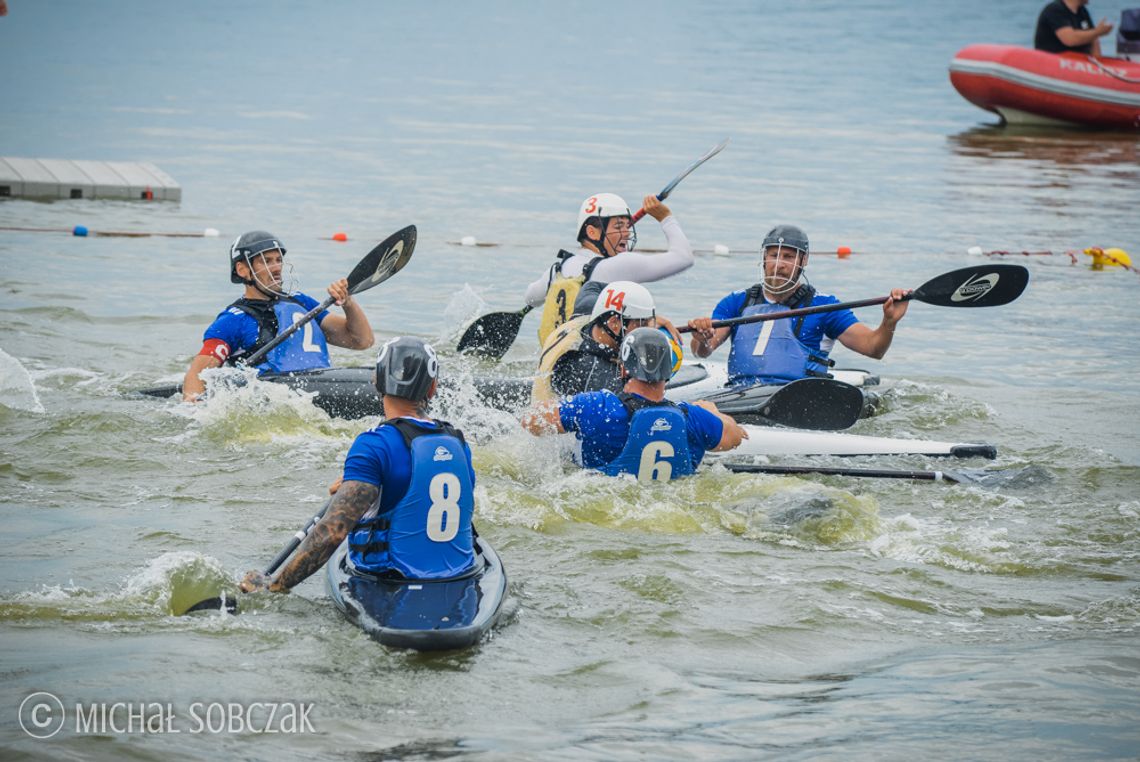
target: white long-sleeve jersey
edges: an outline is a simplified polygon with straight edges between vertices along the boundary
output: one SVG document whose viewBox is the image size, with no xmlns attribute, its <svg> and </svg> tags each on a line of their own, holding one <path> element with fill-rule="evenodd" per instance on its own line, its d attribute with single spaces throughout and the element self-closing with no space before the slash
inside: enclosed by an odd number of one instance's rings
<svg viewBox="0 0 1140 762">
<path fill-rule="evenodd" d="M 660 222 L 668 244 L 668 250 L 660 254 L 648 254 L 635 251 L 622 252 L 612 257 L 605 258 L 596 265 L 590 277 L 592 281 L 610 282 L 624 280 L 640 283 L 654 282 L 682 272 L 692 266 L 695 260 L 691 245 L 675 217 L 671 215 Z M 599 255 L 595 252 L 583 247 L 574 252 L 573 256 L 563 260 L 562 273 L 564 277 L 574 277 L 581 274 L 586 264 Z M 534 307 L 542 305 L 552 278 L 553 264 L 543 275 L 528 286 L 525 297 L 526 303 Z"/>
</svg>

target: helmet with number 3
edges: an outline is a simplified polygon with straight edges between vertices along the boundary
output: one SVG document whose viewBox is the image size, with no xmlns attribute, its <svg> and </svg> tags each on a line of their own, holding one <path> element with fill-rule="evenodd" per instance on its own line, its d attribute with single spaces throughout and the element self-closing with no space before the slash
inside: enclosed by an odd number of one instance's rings
<svg viewBox="0 0 1140 762">
<path fill-rule="evenodd" d="M 632 225 L 632 213 L 629 206 L 624 199 L 614 193 L 600 193 L 591 196 L 583 201 L 579 210 L 577 222 L 577 238 L 578 242 L 588 241 L 601 249 L 600 240 L 589 239 L 586 230 L 586 225 L 593 225 L 601 229 L 603 238 L 608 228 L 610 219 L 617 217 L 625 217 L 630 219 L 629 237 L 625 250 L 633 250 L 636 244 L 636 231 Z"/>
</svg>

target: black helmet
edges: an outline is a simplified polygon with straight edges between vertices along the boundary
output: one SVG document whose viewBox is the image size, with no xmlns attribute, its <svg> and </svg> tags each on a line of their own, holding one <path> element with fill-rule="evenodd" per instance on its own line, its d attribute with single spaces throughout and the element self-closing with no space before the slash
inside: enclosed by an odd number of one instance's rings
<svg viewBox="0 0 1140 762">
<path fill-rule="evenodd" d="M 621 344 L 620 357 L 626 373 L 630 377 L 651 383 L 670 380 L 672 373 L 673 357 L 669 341 L 660 329 L 644 327 L 636 329 L 628 334 Z"/>
<path fill-rule="evenodd" d="M 408 337 L 396 337 L 386 342 L 379 352 L 376 368 L 376 388 L 381 395 L 390 395 L 418 402 L 426 400 L 432 383 L 438 377 L 438 362 L 436 354 L 431 346 L 420 339 Z"/>
<path fill-rule="evenodd" d="M 790 225 L 777 225 L 765 237 L 763 241 L 761 255 L 771 246 L 785 246 L 796 249 L 806 255 L 809 250 L 809 243 L 807 235 L 798 227 Z"/>
<path fill-rule="evenodd" d="M 235 265 L 239 261 L 243 261 L 252 268 L 248 258 L 266 251 L 277 249 L 281 251 L 283 257 L 287 250 L 273 234 L 262 230 L 255 230 L 243 234 L 236 239 L 231 246 L 230 255 L 231 283 L 244 283 L 237 273 Z"/>
</svg>

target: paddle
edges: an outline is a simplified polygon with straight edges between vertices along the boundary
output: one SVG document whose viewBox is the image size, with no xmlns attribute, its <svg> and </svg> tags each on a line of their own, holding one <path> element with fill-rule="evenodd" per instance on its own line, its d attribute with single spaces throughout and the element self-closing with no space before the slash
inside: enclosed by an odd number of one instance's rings
<svg viewBox="0 0 1140 762">
<path fill-rule="evenodd" d="M 488 359 L 499 360 L 516 340 L 524 318 L 534 308 L 527 306 L 518 311 L 490 313 L 478 318 L 469 325 L 457 344 L 457 351 L 464 354 L 472 354 Z M 730 140 L 726 138 L 691 164 L 664 187 L 656 197 L 660 201 L 665 200 L 680 182 L 698 167 L 723 150 Z M 642 207 L 631 217 L 631 224 L 636 224 L 647 213 Z"/>
<path fill-rule="evenodd" d="M 860 418 L 864 403 L 863 393 L 856 387 L 833 379 L 817 378 L 803 378 L 778 387 L 757 386 L 726 390 L 704 397 L 716 405 L 719 412 L 732 416 L 740 423 L 776 424 L 801 429 L 834 431 L 851 427 Z"/>
<path fill-rule="evenodd" d="M 756 473 L 790 475 L 810 473 L 877 478 L 894 478 L 916 480 L 937 481 L 951 483 L 979 483 L 977 478 L 963 472 L 951 471 L 899 470 L 832 467 L 804 465 L 771 465 L 732 463 L 722 463 L 726 469 L 739 473 Z"/>
<path fill-rule="evenodd" d="M 466 329 L 457 346 L 457 351 L 464 354 L 474 354 L 485 358 L 497 360 L 504 355 L 516 339 L 525 317 L 533 308 L 530 304 L 516 312 L 501 312 L 489 313 L 477 319 Z"/>
<path fill-rule="evenodd" d="M 991 264 L 960 269 L 938 276 L 925 283 L 902 299 L 915 300 L 936 306 L 953 307 L 982 307 L 999 306 L 1012 302 L 1022 294 L 1028 283 L 1029 271 L 1021 265 Z M 891 297 L 878 297 L 862 300 L 822 305 L 713 321 L 712 328 L 718 328 L 861 307 L 884 303 Z M 679 332 L 691 332 L 690 326 L 678 327 Z"/>
<path fill-rule="evenodd" d="M 687 167 L 672 180 L 664 188 L 656 197 L 658 201 L 664 201 L 681 181 L 704 163 L 722 151 L 727 145 L 731 139 L 727 138 L 716 145 Z M 646 209 L 642 208 L 631 217 L 631 224 L 635 224 L 646 215 Z"/>
<path fill-rule="evenodd" d="M 355 295 L 383 282 L 401 270 L 409 260 L 415 247 L 418 232 L 413 224 L 393 234 L 375 247 L 362 259 L 347 277 L 349 294 Z M 243 360 L 242 365 L 255 366 L 271 351 L 335 302 L 334 297 L 330 296 L 320 304 L 312 309 L 256 352 Z"/>
<path fill-rule="evenodd" d="M 302 529 L 294 534 L 293 538 L 289 542 L 274 558 L 266 568 L 264 574 L 270 577 L 294 553 L 308 534 L 326 513 L 332 501 L 331 497 L 316 515 L 312 517 Z M 223 594 L 223 595 L 203 600 L 188 608 L 184 613 L 190 613 L 199 611 L 225 609 L 230 613 L 234 614 L 238 613 L 237 598 Z"/>
</svg>

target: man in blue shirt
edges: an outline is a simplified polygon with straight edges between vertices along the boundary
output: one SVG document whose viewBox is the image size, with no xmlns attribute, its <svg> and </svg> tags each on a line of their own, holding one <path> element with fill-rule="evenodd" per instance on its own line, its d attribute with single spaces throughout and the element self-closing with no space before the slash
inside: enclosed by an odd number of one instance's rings
<svg viewBox="0 0 1140 762">
<path fill-rule="evenodd" d="M 266 589 L 284 593 L 321 568 L 347 537 L 349 567 L 368 573 L 402 579 L 445 579 L 463 574 L 475 564 L 473 518 L 475 477 L 470 450 L 461 432 L 447 423 L 427 417 L 424 407 L 437 390 L 438 362 L 433 348 L 418 338 L 398 337 L 387 342 L 378 355 L 375 386 L 382 395 L 386 422 L 357 436 L 346 458 L 343 477 L 326 512 L 280 571 L 271 579 L 257 571 L 248 572 L 241 585 L 244 592 Z"/>
<path fill-rule="evenodd" d="M 621 369 L 627 380 L 620 395 L 606 390 L 577 394 L 562 402 L 542 406 L 523 419 L 523 426 L 536 435 L 574 431 L 581 444 L 580 465 L 597 469 L 609 475 L 633 474 L 641 481 L 665 481 L 694 473 L 707 450 L 723 451 L 735 448 L 748 433 L 731 418 L 717 411 L 715 405 L 706 401 L 675 404 L 665 399 L 665 385 L 672 373 L 673 353 L 668 340 L 662 332 L 653 328 L 638 328 L 628 334 L 620 346 Z"/>
<path fill-rule="evenodd" d="M 825 376 L 833 362 L 827 357 L 836 340 L 848 348 L 875 359 L 882 358 L 891 344 L 896 325 L 906 313 L 909 302 L 902 299 L 909 290 L 895 288 L 883 306 L 883 321 L 874 330 L 861 323 L 850 310 L 839 310 L 797 317 L 749 323 L 728 327 L 712 328 L 712 321 L 764 313 L 777 313 L 797 308 L 840 303 L 836 297 L 817 293 L 804 276 L 809 254 L 807 235 L 796 226 L 780 225 L 770 231 L 763 241 L 762 282 L 745 290 L 733 292 L 720 301 L 711 316 L 690 320 L 688 326 L 694 332 L 690 347 L 697 357 L 706 357 L 731 337 L 732 343 L 728 364 L 729 381 L 734 385 L 781 384 L 809 376 Z"/>
<path fill-rule="evenodd" d="M 202 348 L 192 361 L 183 381 L 183 400 L 195 402 L 206 388 L 200 376 L 202 370 L 218 367 L 225 363 L 234 364 L 251 355 L 320 303 L 312 297 L 292 290 L 283 280 L 285 249 L 276 237 L 265 231 L 250 231 L 237 238 L 230 249 L 230 276 L 232 282 L 245 285 L 244 295 L 224 310 L 205 331 Z M 260 373 L 295 371 L 330 367 L 327 344 L 354 349 L 368 349 L 375 340 L 364 311 L 349 293 L 346 278 L 331 283 L 327 291 L 345 311 L 343 317 L 323 311 L 269 353 L 258 367 Z"/>
</svg>

